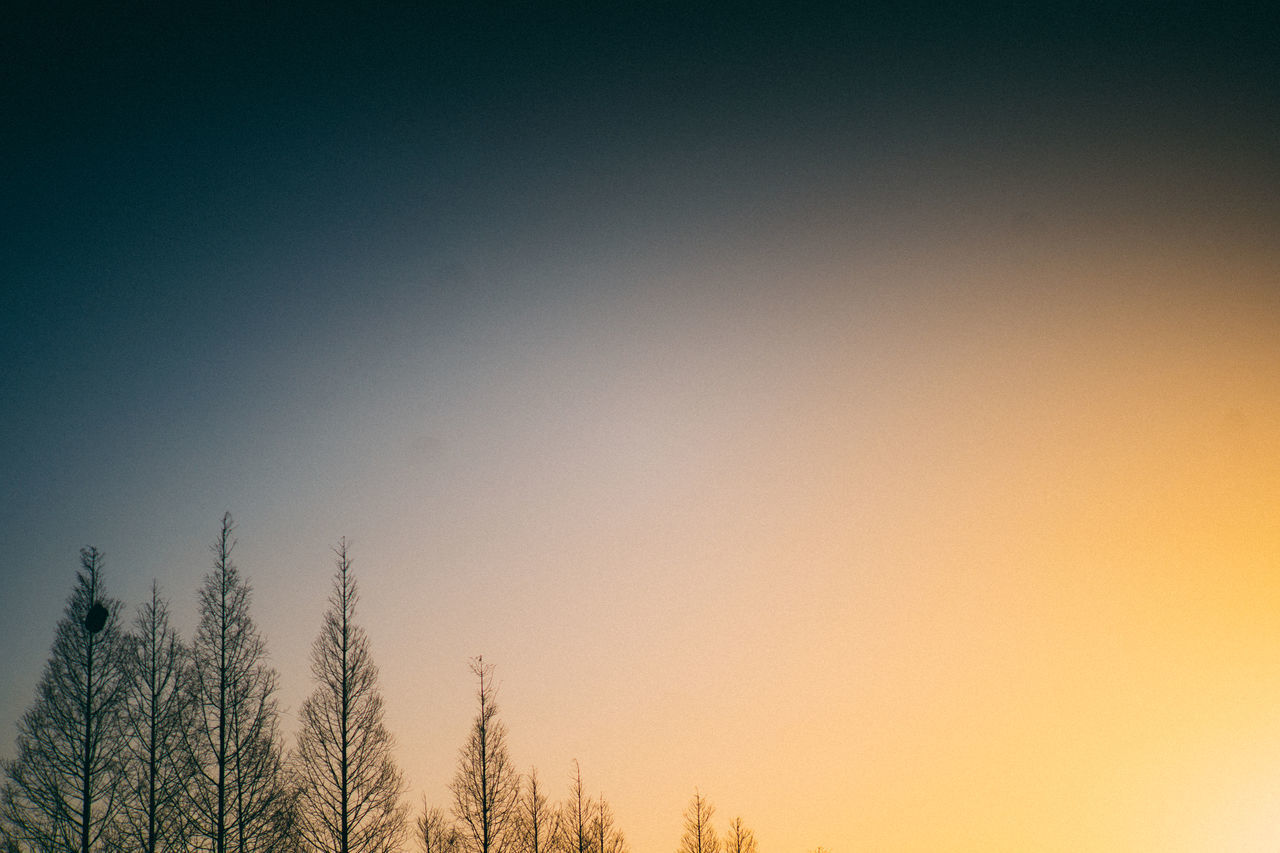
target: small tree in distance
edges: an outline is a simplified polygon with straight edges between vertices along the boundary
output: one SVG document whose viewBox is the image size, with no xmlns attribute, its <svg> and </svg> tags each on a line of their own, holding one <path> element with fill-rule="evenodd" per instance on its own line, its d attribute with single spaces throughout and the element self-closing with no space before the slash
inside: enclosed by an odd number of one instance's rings
<svg viewBox="0 0 1280 853">
<path fill-rule="evenodd" d="M 416 839 L 424 853 L 458 853 L 461 848 L 461 836 L 457 826 L 440 808 L 430 806 L 424 797 L 422 812 L 416 822 Z"/>
<path fill-rule="evenodd" d="M 617 826 L 612 810 L 602 793 L 597 803 L 594 820 L 592 824 L 592 840 L 595 853 L 628 853 L 628 848 L 623 834 Z"/>
<path fill-rule="evenodd" d="M 711 823 L 715 810 L 713 805 L 696 790 L 695 794 L 684 812 L 684 831 L 677 853 L 720 853 L 720 844 Z"/>
<path fill-rule="evenodd" d="M 594 821 L 596 804 L 586 795 L 582 782 L 580 766 L 575 758 L 574 765 L 575 773 L 568 798 L 560 808 L 560 821 L 559 848 L 564 853 L 591 853 L 593 846 L 592 826 Z"/>
<path fill-rule="evenodd" d="M 516 853 L 547 853 L 557 848 L 560 826 L 559 814 L 551 805 L 541 786 L 535 769 L 531 769 L 519 801 L 514 840 Z"/>
<path fill-rule="evenodd" d="M 741 817 L 735 817 L 730 823 L 722 841 L 722 853 L 758 853 L 758 847 L 753 832 L 745 827 Z"/>
</svg>

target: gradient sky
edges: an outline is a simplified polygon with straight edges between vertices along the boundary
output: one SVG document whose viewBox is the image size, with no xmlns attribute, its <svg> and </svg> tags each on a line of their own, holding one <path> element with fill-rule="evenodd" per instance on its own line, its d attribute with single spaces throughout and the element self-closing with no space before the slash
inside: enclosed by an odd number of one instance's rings
<svg viewBox="0 0 1280 853">
<path fill-rule="evenodd" d="M 231 510 L 292 733 L 340 535 L 350 537 L 368 627 L 412 800 L 442 804 L 473 709 L 468 656 L 496 664 L 514 760 L 566 794 L 572 759 L 613 805 L 636 853 L 670 853 L 694 787 L 756 830 L 763 851 L 1261 851 L 1280 847 L 1280 94 L 1280 27 L 1268 4 L 1020 4 L 855 11 L 672 4 L 477 4 L 356 14 L 332 5 L 98 11 L 31 2 L 0 33 L 0 365 L 0 756 L 12 756 L 17 719 L 30 703 L 84 544 L 104 549 L 110 590 L 133 605 L 157 577 L 187 635 L 221 513 Z"/>
</svg>

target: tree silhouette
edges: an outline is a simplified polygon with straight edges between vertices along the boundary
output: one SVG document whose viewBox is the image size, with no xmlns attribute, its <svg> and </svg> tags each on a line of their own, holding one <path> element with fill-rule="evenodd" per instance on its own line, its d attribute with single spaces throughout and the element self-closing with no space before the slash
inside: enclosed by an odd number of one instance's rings
<svg viewBox="0 0 1280 853">
<path fill-rule="evenodd" d="M 550 803 L 539 782 L 536 769 L 531 769 L 520 797 L 515 825 L 515 853 L 547 853 L 558 848 L 560 832 L 559 813 Z"/>
<path fill-rule="evenodd" d="M 295 770 L 299 784 L 298 813 L 300 834 L 309 850 L 339 853 L 387 853 L 398 848 L 406 827 L 407 808 L 400 802 L 404 789 L 403 777 L 392 756 L 393 739 L 385 727 L 382 695 L 378 687 L 378 671 L 370 653 L 367 634 L 354 620 L 358 594 L 344 538 L 335 549 L 337 564 L 328 609 L 311 654 L 315 689 L 302 705 Z"/>
<path fill-rule="evenodd" d="M 439 808 L 429 806 L 424 797 L 422 812 L 416 822 L 416 836 L 423 853 L 458 853 L 462 845 L 462 838 L 457 825 Z"/>
<path fill-rule="evenodd" d="M 193 726 L 188 729 L 184 744 L 193 767 L 187 790 L 193 825 L 193 841 L 213 853 L 254 853 L 278 848 L 282 831 L 293 824 L 287 812 L 292 802 L 284 783 L 275 696 L 277 675 L 266 663 L 266 648 L 249 614 L 251 591 L 232 561 L 234 523 L 227 513 L 212 548 L 215 559 L 213 570 L 206 575 L 199 596 L 200 619 L 192 646 L 192 689 L 195 705 Z"/>
<path fill-rule="evenodd" d="M 560 824 L 559 845 L 563 853 L 591 853 L 594 846 L 593 832 L 596 804 L 586 795 L 582 780 L 579 762 L 574 760 L 575 773 L 568 797 L 560 809 Z"/>
<path fill-rule="evenodd" d="M 735 817 L 730 823 L 722 840 L 722 853 L 758 853 L 758 847 L 753 832 L 745 827 L 741 817 Z"/>
<path fill-rule="evenodd" d="M 628 848 L 623 834 L 616 824 L 611 808 L 602 793 L 597 802 L 594 819 L 592 823 L 592 836 L 595 853 L 628 853 Z"/>
<path fill-rule="evenodd" d="M 720 847 L 716 834 L 711 825 L 711 820 L 714 815 L 714 806 L 704 797 L 696 791 L 684 814 L 684 830 L 677 853 L 719 853 Z"/>
<path fill-rule="evenodd" d="M 182 798 L 184 781 L 189 773 L 182 748 L 184 733 L 192 721 L 187 650 L 169 624 L 167 603 L 159 596 L 158 585 L 153 581 L 150 601 L 140 607 L 130 650 L 130 668 L 126 705 L 127 796 L 122 801 L 122 831 L 127 844 L 145 853 L 185 850 L 189 823 Z"/>
<path fill-rule="evenodd" d="M 12 840 L 38 851 L 93 851 L 115 848 L 121 798 L 124 791 L 122 713 L 127 680 L 128 641 L 119 624 L 120 602 L 104 595 L 101 552 L 91 546 L 80 551 L 81 568 L 56 631 L 54 645 L 38 686 L 36 701 L 18 723 L 17 758 L 5 764 L 6 782 L 0 796 L 0 810 Z"/>
<path fill-rule="evenodd" d="M 506 727 L 497 717 L 492 665 L 484 664 L 482 658 L 478 657 L 471 662 L 471 669 L 479 682 L 477 691 L 478 711 L 467 742 L 460 750 L 458 768 L 451 785 L 454 815 L 464 829 L 464 843 L 475 853 L 497 853 L 505 848 L 513 829 L 519 795 L 519 778 L 510 761 L 506 744 Z"/>
</svg>

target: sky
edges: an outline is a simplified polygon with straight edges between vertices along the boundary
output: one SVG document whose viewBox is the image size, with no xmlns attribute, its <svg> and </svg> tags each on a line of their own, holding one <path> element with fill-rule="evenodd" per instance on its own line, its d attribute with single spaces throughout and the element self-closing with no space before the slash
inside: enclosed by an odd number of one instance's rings
<svg viewBox="0 0 1280 853">
<path fill-rule="evenodd" d="M 609 799 L 635 853 L 670 853 L 695 789 L 755 830 L 763 851 L 1262 851 L 1280 847 L 1280 95 L 1274 76 L 1280 25 L 1266 3 L 896 5 L 835 11 L 811 4 L 395 4 L 360 12 L 337 5 L 239 4 L 91 9 L 68 3 L 22 3 L 0 36 L 0 277 L 0 756 L 10 758 L 85 544 L 103 549 L 109 590 L 133 608 L 157 579 L 187 637 L 223 511 L 236 517 L 239 563 L 279 678 L 284 730 L 293 736 L 340 537 L 347 536 L 409 800 L 442 805 L 475 705 L 468 658 L 494 663 L 514 761 L 565 796 L 576 759 L 588 789 Z"/>
</svg>

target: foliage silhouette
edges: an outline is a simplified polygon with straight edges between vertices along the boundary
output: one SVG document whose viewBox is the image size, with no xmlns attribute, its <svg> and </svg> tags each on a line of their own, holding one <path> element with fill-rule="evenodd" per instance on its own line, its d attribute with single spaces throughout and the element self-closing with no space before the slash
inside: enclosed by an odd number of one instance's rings
<svg viewBox="0 0 1280 853">
<path fill-rule="evenodd" d="M 329 602 L 310 656 L 315 689 L 301 707 L 297 752 L 285 761 L 276 703 L 277 673 L 266 661 L 266 646 L 250 614 L 251 588 L 233 561 L 235 524 L 227 512 L 211 549 L 214 560 L 197 594 L 198 623 L 188 646 L 170 623 L 169 608 L 154 580 L 149 600 L 139 606 L 132 635 L 120 628 L 120 602 L 103 595 L 100 551 L 87 547 L 35 700 L 19 725 L 18 758 L 3 765 L 5 780 L 0 793 L 0 853 L 98 853 L 104 851 L 235 853 L 399 853 L 408 827 L 403 777 L 396 764 L 368 636 L 355 620 L 358 593 L 345 538 L 335 547 L 336 565 Z M 452 816 L 424 802 L 413 833 L 423 853 L 630 853 L 608 802 L 587 797 L 577 760 L 569 798 L 556 805 L 533 770 L 522 778 L 509 758 L 506 725 L 499 719 L 493 667 L 478 657 L 470 662 L 478 707 L 451 781 Z"/>
</svg>

